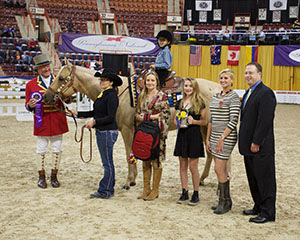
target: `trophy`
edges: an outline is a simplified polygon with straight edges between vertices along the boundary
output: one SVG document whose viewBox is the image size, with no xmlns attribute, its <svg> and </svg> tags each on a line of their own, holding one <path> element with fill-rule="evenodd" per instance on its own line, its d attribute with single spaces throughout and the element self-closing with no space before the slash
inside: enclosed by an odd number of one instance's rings
<svg viewBox="0 0 300 240">
<path fill-rule="evenodd" d="M 183 108 L 177 112 L 177 114 L 178 124 L 176 125 L 179 125 L 180 128 L 187 128 L 188 126 L 188 113 L 186 109 Z"/>
</svg>

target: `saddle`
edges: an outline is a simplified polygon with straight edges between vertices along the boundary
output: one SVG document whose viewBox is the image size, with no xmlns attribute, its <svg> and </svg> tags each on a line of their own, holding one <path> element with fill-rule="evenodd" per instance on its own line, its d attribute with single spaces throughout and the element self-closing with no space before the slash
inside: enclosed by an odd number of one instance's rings
<svg viewBox="0 0 300 240">
<path fill-rule="evenodd" d="M 165 85 L 163 86 L 161 90 L 167 95 L 178 94 L 176 93 L 181 93 L 183 89 L 183 85 L 184 79 L 178 76 L 169 76 L 165 81 Z M 139 77 L 137 80 L 137 92 L 141 92 L 144 86 L 144 82 L 142 77 Z"/>
</svg>

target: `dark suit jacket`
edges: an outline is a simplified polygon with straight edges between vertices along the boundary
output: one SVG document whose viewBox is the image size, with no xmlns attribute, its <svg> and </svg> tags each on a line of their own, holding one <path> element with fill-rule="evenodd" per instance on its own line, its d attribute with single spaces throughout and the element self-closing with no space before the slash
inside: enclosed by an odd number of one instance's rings
<svg viewBox="0 0 300 240">
<path fill-rule="evenodd" d="M 274 119 L 276 103 L 276 99 L 274 94 L 272 90 L 266 86 L 261 82 L 250 95 L 244 108 L 242 105 L 241 114 L 241 118 L 240 125 L 238 146 L 241 154 L 247 156 L 273 154 L 275 153 L 274 146 Z M 251 144 L 253 143 L 260 145 L 260 151 L 256 153 L 251 152 Z M 242 102 L 246 96 L 244 94 Z"/>
</svg>

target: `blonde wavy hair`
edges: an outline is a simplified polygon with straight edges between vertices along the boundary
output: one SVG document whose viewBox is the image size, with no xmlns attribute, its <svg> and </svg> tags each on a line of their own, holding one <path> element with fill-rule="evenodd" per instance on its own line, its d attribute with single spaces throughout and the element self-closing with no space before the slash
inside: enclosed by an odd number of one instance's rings
<svg viewBox="0 0 300 240">
<path fill-rule="evenodd" d="M 234 72 L 230 69 L 225 69 L 221 70 L 218 76 L 219 80 L 221 76 L 224 72 L 225 73 L 232 79 L 234 79 Z"/>
<path fill-rule="evenodd" d="M 147 73 L 144 78 L 144 87 L 141 92 L 138 98 L 137 105 L 137 109 L 139 113 L 141 109 L 141 105 L 144 101 L 145 102 L 148 93 L 148 89 L 146 87 L 146 78 L 147 80 L 148 76 L 153 75 L 155 77 L 156 81 L 156 88 L 159 92 L 160 89 L 159 78 L 156 72 L 154 71 L 150 71 L 152 72 Z"/>
<path fill-rule="evenodd" d="M 190 102 L 192 103 L 191 110 L 197 115 L 201 113 L 202 107 L 204 103 L 204 101 L 200 95 L 200 88 L 198 83 L 196 79 L 192 78 L 185 78 L 184 80 L 184 84 L 186 81 L 190 81 L 192 85 L 193 91 L 191 98 L 192 101 Z M 184 101 L 187 97 L 186 93 L 183 90 L 183 96 L 182 100 L 180 104 L 180 107 L 182 107 Z"/>
</svg>

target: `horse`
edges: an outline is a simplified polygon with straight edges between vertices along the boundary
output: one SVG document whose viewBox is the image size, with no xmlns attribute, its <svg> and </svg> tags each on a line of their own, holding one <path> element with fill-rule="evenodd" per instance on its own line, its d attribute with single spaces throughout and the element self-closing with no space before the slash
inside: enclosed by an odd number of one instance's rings
<svg viewBox="0 0 300 240">
<path fill-rule="evenodd" d="M 100 87 L 100 82 L 99 78 L 93 77 L 96 71 L 88 68 L 77 66 L 68 63 L 61 68 L 44 95 L 43 102 L 50 104 L 54 104 L 58 97 L 65 99 L 77 92 L 87 95 L 91 100 L 95 101 L 101 90 Z M 136 109 L 130 105 L 130 94 L 128 89 L 130 84 L 134 81 L 134 77 L 130 77 L 130 83 L 127 77 L 120 76 L 123 81 L 123 85 L 119 87 L 119 106 L 117 111 L 116 118 L 118 129 L 121 133 L 125 145 L 126 153 L 126 159 L 128 160 L 129 156 L 132 151 L 132 145 L 134 130 L 134 121 Z M 200 87 L 200 94 L 204 101 L 208 109 L 211 101 L 213 95 L 217 92 L 221 91 L 220 85 L 214 82 L 204 79 L 196 78 Z M 137 168 L 136 164 L 128 163 L 128 175 L 125 183 L 123 187 L 124 189 L 129 190 L 131 186 L 136 186 Z M 207 154 L 205 166 L 200 178 L 200 185 L 204 185 L 204 179 L 208 177 L 212 159 L 212 155 L 208 152 Z M 171 113 L 171 119 L 168 131 L 176 130 L 176 127 L 172 120 L 176 111 L 174 107 L 170 109 Z M 207 126 L 201 126 L 201 132 L 205 142 L 206 136 Z M 209 110 L 208 110 L 207 119 L 209 118 Z"/>
</svg>

